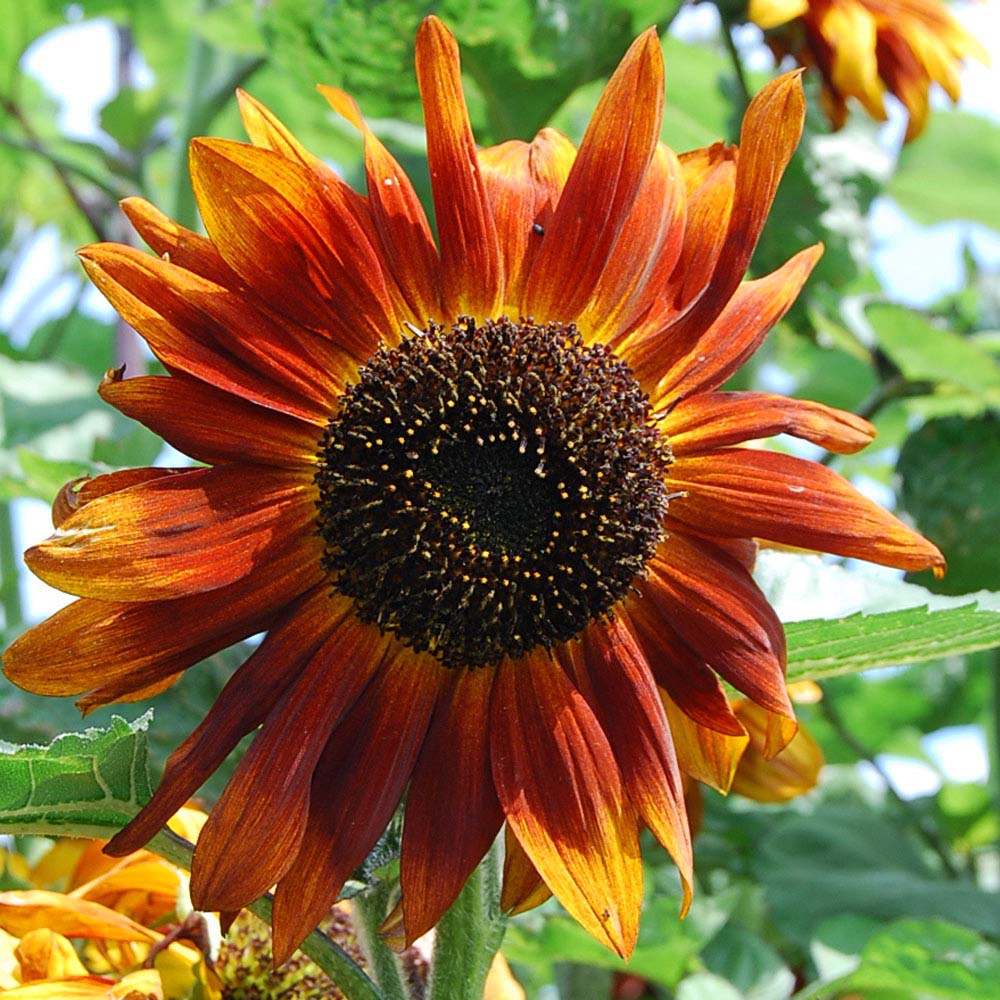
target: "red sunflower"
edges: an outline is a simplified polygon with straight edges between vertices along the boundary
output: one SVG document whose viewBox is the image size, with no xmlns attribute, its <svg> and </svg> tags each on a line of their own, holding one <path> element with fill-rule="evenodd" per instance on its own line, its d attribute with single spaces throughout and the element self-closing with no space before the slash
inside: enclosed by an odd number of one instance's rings
<svg viewBox="0 0 1000 1000">
<path fill-rule="evenodd" d="M 820 464 L 736 444 L 785 431 L 842 453 L 861 449 L 874 434 L 868 422 L 825 406 L 766 394 L 718 391 L 789 307 L 821 252 L 812 246 L 766 277 L 741 283 L 780 178 L 800 135 L 804 104 L 796 73 L 769 83 L 748 108 L 739 151 L 718 145 L 679 157 L 659 142 L 663 93 L 662 54 L 652 30 L 636 40 L 607 86 L 579 149 L 555 131 L 477 151 L 462 94 L 457 43 L 438 19 L 427 18 L 417 35 L 416 66 L 425 112 L 438 244 L 409 181 L 342 91 L 323 89 L 331 105 L 364 133 L 368 197 L 355 193 L 252 98 L 239 97 L 251 144 L 200 138 L 191 145 L 192 176 L 208 239 L 182 228 L 139 199 L 123 208 L 156 255 L 106 243 L 80 251 L 91 279 L 147 341 L 169 375 L 103 381 L 101 396 L 207 467 L 113 472 L 63 492 L 56 534 L 27 553 L 35 574 L 82 599 L 31 630 L 6 653 L 5 672 L 16 684 L 51 695 L 82 694 L 82 708 L 151 696 L 207 655 L 254 633 L 267 632 L 192 735 L 172 756 L 154 798 L 110 846 L 118 854 L 143 845 L 249 732 L 257 734 L 205 826 L 193 862 L 191 897 L 200 909 L 233 911 L 274 885 L 275 954 L 280 962 L 321 918 L 407 794 L 400 865 L 406 940 L 437 922 L 506 822 L 508 847 L 504 906 L 518 908 L 549 888 L 590 932 L 622 955 L 633 949 L 642 899 L 638 829 L 645 824 L 676 860 L 689 899 L 692 861 L 680 772 L 726 787 L 747 737 L 720 684 L 720 675 L 769 713 L 762 749 L 777 754 L 797 728 L 785 690 L 783 628 L 750 576 L 755 536 L 911 569 L 944 565 L 937 549 Z"/>
</svg>

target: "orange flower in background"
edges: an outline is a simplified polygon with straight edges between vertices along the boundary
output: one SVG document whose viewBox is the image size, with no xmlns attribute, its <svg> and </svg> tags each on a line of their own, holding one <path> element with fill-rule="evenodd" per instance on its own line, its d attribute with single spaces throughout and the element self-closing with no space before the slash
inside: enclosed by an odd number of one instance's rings
<svg viewBox="0 0 1000 1000">
<path fill-rule="evenodd" d="M 926 124 L 931 83 L 939 84 L 954 102 L 960 97 L 959 68 L 963 59 L 971 56 L 988 63 L 986 51 L 953 17 L 942 0 L 749 0 L 748 18 L 767 32 L 767 41 L 779 60 L 790 54 L 802 65 L 817 67 L 823 78 L 822 98 L 824 109 L 834 129 L 844 126 L 847 116 L 847 98 L 855 97 L 875 120 L 885 121 L 884 93 L 887 89 L 906 107 L 909 117 L 905 142 L 920 136 Z"/>
<path fill-rule="evenodd" d="M 547 887 L 592 934 L 623 955 L 634 946 L 643 891 L 637 832 L 644 823 L 676 860 L 689 899 L 692 861 L 680 772 L 726 787 L 749 737 L 728 703 L 720 675 L 768 713 L 762 752 L 778 754 L 797 729 L 785 688 L 783 628 L 750 575 L 755 536 L 911 569 L 944 566 L 939 550 L 820 464 L 738 444 L 785 431 L 842 453 L 861 449 L 875 433 L 866 421 L 819 404 L 759 393 L 718 392 L 792 303 L 821 251 L 809 247 L 771 275 L 741 283 L 779 181 L 801 133 L 804 105 L 797 73 L 772 81 L 749 106 L 738 151 L 718 145 L 678 157 L 659 142 L 663 95 L 662 53 L 652 31 L 636 40 L 606 88 L 578 151 L 555 131 L 477 151 L 462 94 L 457 44 L 438 19 L 427 18 L 417 35 L 416 64 L 425 113 L 438 245 L 407 177 L 340 90 L 322 89 L 332 106 L 364 133 L 368 197 L 355 193 L 249 96 L 239 99 L 251 144 L 200 138 L 191 145 L 192 176 L 208 239 L 182 228 L 139 199 L 124 209 L 157 256 L 109 243 L 81 250 L 87 273 L 163 362 L 168 376 L 105 379 L 102 397 L 208 467 L 114 472 L 66 489 L 56 506 L 57 533 L 26 556 L 35 574 L 82 599 L 28 632 L 5 654 L 5 672 L 16 684 L 51 695 L 80 694 L 83 709 L 157 693 L 204 656 L 257 632 L 267 634 L 169 764 L 154 798 L 108 848 L 122 854 L 143 845 L 249 732 L 258 732 L 201 833 L 190 891 L 198 909 L 233 911 L 274 885 L 274 955 L 286 958 L 324 914 L 381 833 L 408 787 L 401 856 L 403 937 L 410 942 L 437 922 L 506 822 L 505 906 L 515 909 Z"/>
</svg>

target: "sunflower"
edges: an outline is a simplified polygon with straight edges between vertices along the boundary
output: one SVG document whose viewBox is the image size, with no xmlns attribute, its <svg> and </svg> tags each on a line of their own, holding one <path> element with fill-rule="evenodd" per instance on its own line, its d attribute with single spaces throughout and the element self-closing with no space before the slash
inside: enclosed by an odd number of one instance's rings
<svg viewBox="0 0 1000 1000">
<path fill-rule="evenodd" d="M 720 676 L 768 713 L 761 750 L 776 755 L 797 729 L 784 681 L 782 626 L 750 576 L 755 536 L 911 569 L 943 566 L 939 550 L 818 463 L 736 444 L 785 431 L 838 452 L 856 451 L 874 435 L 868 422 L 819 404 L 758 393 L 718 391 L 792 303 L 822 248 L 807 248 L 771 275 L 741 283 L 779 181 L 801 133 L 804 104 L 797 72 L 770 82 L 748 108 L 739 151 L 719 145 L 678 156 L 659 142 L 663 95 L 662 53 L 652 30 L 636 39 L 606 87 L 578 150 L 555 130 L 477 151 L 462 91 L 457 43 L 433 16 L 417 33 L 416 66 L 425 114 L 438 243 L 407 177 L 341 90 L 320 88 L 332 106 L 363 133 L 368 196 L 358 195 L 248 95 L 239 98 L 251 144 L 196 138 L 190 168 L 207 238 L 179 226 L 139 199 L 123 208 L 155 255 L 104 243 L 80 251 L 89 276 L 164 363 L 167 376 L 105 378 L 100 395 L 206 467 L 118 471 L 66 487 L 55 506 L 56 533 L 26 555 L 37 576 L 82 598 L 22 636 L 4 657 L 13 682 L 49 695 L 81 694 L 82 709 L 152 696 L 211 653 L 255 633 L 267 633 L 169 763 L 153 799 L 109 846 L 119 854 L 143 845 L 249 732 L 257 733 L 203 829 L 194 858 L 190 893 L 198 909 L 234 911 L 274 885 L 274 953 L 281 962 L 324 915 L 407 793 L 401 853 L 402 923 L 409 942 L 436 923 L 506 823 L 504 907 L 516 910 L 549 889 L 595 937 L 625 956 L 635 944 L 642 892 L 638 830 L 645 824 L 675 860 L 689 901 L 693 866 L 680 772 L 726 787 L 748 736 L 730 707 Z"/>
<path fill-rule="evenodd" d="M 847 119 L 847 97 L 855 97 L 875 120 L 885 121 L 884 93 L 887 89 L 906 107 L 909 117 L 905 138 L 906 143 L 920 135 L 926 125 L 930 85 L 939 83 L 954 103 L 960 97 L 959 66 L 969 56 L 988 63 L 986 51 L 954 18 L 941 0 L 749 0 L 748 18 L 767 32 L 767 41 L 778 59 L 791 55 L 803 66 L 816 66 L 823 78 L 822 99 L 825 112 L 834 128 L 841 128 Z"/>
</svg>

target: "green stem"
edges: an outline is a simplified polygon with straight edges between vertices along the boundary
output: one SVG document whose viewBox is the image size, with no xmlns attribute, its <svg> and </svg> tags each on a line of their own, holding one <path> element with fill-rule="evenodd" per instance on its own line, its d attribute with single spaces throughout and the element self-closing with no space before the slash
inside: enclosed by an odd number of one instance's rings
<svg viewBox="0 0 1000 1000">
<path fill-rule="evenodd" d="M 300 946 L 301 950 L 320 968 L 327 974 L 347 1000 L 389 1000 L 389 994 L 383 994 L 375 984 L 344 950 L 319 931 L 313 931 Z M 162 830 L 146 847 L 179 867 L 190 871 L 193 847 L 189 842 L 167 830 Z M 247 908 L 265 922 L 270 923 L 273 901 L 270 895 L 266 895 L 250 904 Z"/>
<path fill-rule="evenodd" d="M 11 630 L 23 620 L 23 610 L 20 597 L 18 559 L 13 536 L 13 526 L 9 501 L 0 504 L 0 606 L 3 612 L 3 622 L 5 630 Z"/>
<path fill-rule="evenodd" d="M 992 731 L 987 734 L 990 757 L 990 775 L 993 791 L 996 811 L 1000 814 L 1000 650 L 994 649 L 987 653 L 992 681 L 992 703 L 991 707 L 992 725 Z"/>
<path fill-rule="evenodd" d="M 482 863 L 470 877 L 458 898 L 436 927 L 428 1000 L 481 1000 L 486 978 L 493 959 L 500 946 L 506 926 L 506 918 L 500 909 L 500 870 L 499 847 L 495 843 Z"/>
<path fill-rule="evenodd" d="M 950 848 L 938 829 L 926 820 L 916 811 L 911 803 L 900 795 L 889 775 L 876 758 L 876 752 L 867 746 L 849 730 L 827 689 L 820 704 L 821 710 L 838 735 L 860 759 L 870 764 L 885 784 L 887 793 L 895 804 L 899 813 L 911 828 L 938 857 L 944 870 L 950 878 L 960 878 L 961 874 L 951 853 Z"/>
<path fill-rule="evenodd" d="M 379 930 L 388 912 L 392 883 L 379 882 L 352 898 L 357 928 L 366 956 L 384 997 L 388 1000 L 408 1000 L 409 994 L 397 955 L 382 940 Z"/>
</svg>

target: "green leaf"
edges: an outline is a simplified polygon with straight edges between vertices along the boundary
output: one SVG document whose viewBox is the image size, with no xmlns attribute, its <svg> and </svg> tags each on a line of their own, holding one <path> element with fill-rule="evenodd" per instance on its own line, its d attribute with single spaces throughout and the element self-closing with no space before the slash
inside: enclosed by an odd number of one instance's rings
<svg viewBox="0 0 1000 1000">
<path fill-rule="evenodd" d="M 908 144 L 901 153 L 897 171 L 887 190 L 912 217 L 923 224 L 957 219 L 969 219 L 1000 229 L 1000 201 L 996 197 L 997 164 L 1000 160 L 1000 126 L 982 117 L 962 112 L 949 112 L 938 109 L 931 117 L 927 128 L 919 141 Z"/>
<path fill-rule="evenodd" d="M 929 572 L 914 577 L 930 590 L 954 595 L 995 584 L 1000 566 L 1000 497 L 996 491 L 1000 478 L 1000 420 L 996 415 L 988 414 L 976 419 L 953 417 L 928 422 L 908 438 L 899 455 L 896 470 L 901 480 L 901 504 L 947 555 L 949 572 L 942 580 L 934 580 Z"/>
<path fill-rule="evenodd" d="M 1000 367 L 989 353 L 974 341 L 941 327 L 935 326 L 918 313 L 900 306 L 885 304 L 868 305 L 866 313 L 882 349 L 908 380 L 941 383 L 979 394 L 989 405 L 1000 406 Z"/>
<path fill-rule="evenodd" d="M 722 87 L 722 81 L 727 73 L 731 72 L 729 63 L 722 55 L 699 45 L 690 44 L 669 35 L 662 39 L 666 84 L 662 138 L 672 149 L 681 152 L 709 145 L 735 132 L 733 106 Z"/>
<path fill-rule="evenodd" d="M 787 815 L 770 823 L 752 855 L 752 865 L 765 890 L 769 910 L 779 930 L 806 947 L 822 922 L 843 914 L 855 914 L 882 920 L 906 917 L 941 917 L 974 930 L 993 935 L 1000 933 L 1000 910 L 995 896 L 966 881 L 940 878 L 897 822 L 855 802 L 842 800 L 823 804 L 806 816 Z"/>
<path fill-rule="evenodd" d="M 151 711 L 130 723 L 116 716 L 108 729 L 90 729 L 81 734 L 63 734 L 47 746 L 18 746 L 0 741 L 0 832 L 62 836 L 107 837 L 131 819 L 151 795 L 147 761 L 146 732 L 152 715 Z"/>
<path fill-rule="evenodd" d="M 132 88 L 123 88 L 100 110 L 100 127 L 126 150 L 139 151 L 149 140 L 150 134 L 162 115 L 162 106 L 159 93 L 155 90 L 139 90 Z"/>
<path fill-rule="evenodd" d="M 834 620 L 816 619 L 786 624 L 785 628 L 788 644 L 788 681 L 822 678 L 876 668 L 918 662 L 1000 646 L 1000 612 L 980 610 L 974 603 L 963 607 L 934 611 L 921 607 L 870 615 L 857 614 Z"/>
<path fill-rule="evenodd" d="M 927 1000 L 981 1000 L 995 995 L 1000 978 L 1000 949 L 973 932 L 940 920 L 902 920 L 872 936 L 864 948 L 860 967 L 849 975 L 798 994 L 796 1000 L 817 1000 L 844 996 L 848 993 L 860 994 L 871 1000 L 907 1000 L 917 997 Z"/>
<path fill-rule="evenodd" d="M 712 939 L 701 955 L 708 971 L 738 989 L 738 995 L 744 1000 L 785 1000 L 794 988 L 795 976 L 775 950 L 759 936 L 740 924 L 731 921 Z M 679 986 L 679 995 L 683 995 L 688 978 Z"/>
</svg>

